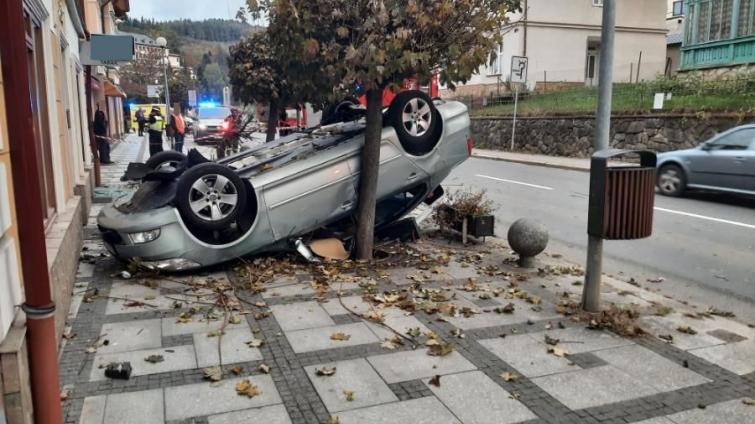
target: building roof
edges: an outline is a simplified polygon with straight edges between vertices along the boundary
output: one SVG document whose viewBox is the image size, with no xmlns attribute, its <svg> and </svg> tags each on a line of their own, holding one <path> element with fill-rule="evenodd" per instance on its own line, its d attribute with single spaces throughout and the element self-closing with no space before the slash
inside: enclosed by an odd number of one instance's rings
<svg viewBox="0 0 755 424">
<path fill-rule="evenodd" d="M 156 40 L 146 35 L 142 34 L 135 33 L 122 31 L 118 31 L 119 34 L 126 35 L 130 35 L 134 37 L 135 44 L 140 44 L 144 45 L 157 46 Z"/>
<path fill-rule="evenodd" d="M 668 34 L 667 37 L 667 45 L 670 45 L 681 44 L 683 40 L 683 33 L 676 33 L 672 34 Z"/>
</svg>

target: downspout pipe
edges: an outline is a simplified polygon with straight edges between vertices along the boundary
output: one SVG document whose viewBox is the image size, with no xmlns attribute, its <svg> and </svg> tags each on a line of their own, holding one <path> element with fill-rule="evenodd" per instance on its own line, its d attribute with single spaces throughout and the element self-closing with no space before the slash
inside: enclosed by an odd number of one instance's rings
<svg viewBox="0 0 755 424">
<path fill-rule="evenodd" d="M 76 6 L 75 0 L 66 0 L 66 4 L 75 30 L 76 30 L 77 34 L 80 39 L 86 39 L 86 34 L 77 5 Z"/>
<path fill-rule="evenodd" d="M 37 161 L 37 150 L 35 140 L 32 109 L 29 91 L 26 38 L 21 0 L 2 0 L 0 4 L 0 50 L 5 96 L 7 103 L 6 111 L 13 180 L 18 184 L 23 184 L 24 190 L 13 190 L 17 213 L 18 233 L 22 235 L 19 240 L 25 299 L 22 308 L 27 318 L 29 362 L 35 422 L 39 424 L 62 424 L 62 414 L 54 315 L 55 306 L 51 293 L 47 262 L 47 255 L 43 222 L 43 209 Z"/>
</svg>

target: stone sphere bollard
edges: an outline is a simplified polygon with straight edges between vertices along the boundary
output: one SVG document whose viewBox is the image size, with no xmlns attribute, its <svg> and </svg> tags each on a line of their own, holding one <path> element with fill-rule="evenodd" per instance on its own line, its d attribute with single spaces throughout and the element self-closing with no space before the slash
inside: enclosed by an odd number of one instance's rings
<svg viewBox="0 0 755 424">
<path fill-rule="evenodd" d="M 509 229 L 508 234 L 508 242 L 511 247 L 519 256 L 519 266 L 526 268 L 530 268 L 534 267 L 534 257 L 544 251 L 547 245 L 549 237 L 548 232 L 545 226 L 538 222 L 527 218 L 522 218 L 513 223 Z"/>
</svg>

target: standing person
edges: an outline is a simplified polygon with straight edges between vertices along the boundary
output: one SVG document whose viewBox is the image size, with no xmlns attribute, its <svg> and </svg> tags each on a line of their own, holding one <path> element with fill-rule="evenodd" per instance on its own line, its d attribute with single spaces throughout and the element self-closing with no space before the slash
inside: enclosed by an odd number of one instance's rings
<svg viewBox="0 0 755 424">
<path fill-rule="evenodd" d="M 223 158 L 229 150 L 231 154 L 237 153 L 239 150 L 239 145 L 241 126 L 241 114 L 238 108 L 231 108 L 231 114 L 224 120 L 224 128 L 222 140 L 218 143 L 217 154 L 218 158 Z"/>
<path fill-rule="evenodd" d="M 165 121 L 158 106 L 153 106 L 149 118 L 148 125 L 150 156 L 163 151 L 163 131 L 165 127 Z"/>
<path fill-rule="evenodd" d="M 145 121 L 146 121 L 144 114 L 144 110 L 140 107 L 139 107 L 135 114 L 135 116 L 138 126 L 138 136 L 143 136 L 144 134 Z"/>
<path fill-rule="evenodd" d="M 174 147 L 174 151 L 182 152 L 185 136 L 186 130 L 186 126 L 185 121 L 181 113 L 181 108 L 179 103 L 175 103 L 173 109 L 173 111 L 170 117 L 169 124 L 169 128 L 171 128 L 175 142 Z"/>
<path fill-rule="evenodd" d="M 110 144 L 107 138 L 107 134 L 108 122 L 106 114 L 100 109 L 99 105 L 97 105 L 97 110 L 94 116 L 93 128 L 97 144 L 99 156 L 99 160 L 101 164 L 109 164 L 113 163 L 110 159 Z"/>
</svg>

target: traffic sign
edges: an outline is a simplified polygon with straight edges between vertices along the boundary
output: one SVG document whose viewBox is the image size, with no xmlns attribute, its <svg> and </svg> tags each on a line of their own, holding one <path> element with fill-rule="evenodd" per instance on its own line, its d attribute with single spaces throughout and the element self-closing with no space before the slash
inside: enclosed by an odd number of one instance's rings
<svg viewBox="0 0 755 424">
<path fill-rule="evenodd" d="M 528 58 L 523 56 L 512 56 L 511 72 L 510 81 L 513 83 L 526 83 L 527 79 Z"/>
</svg>

